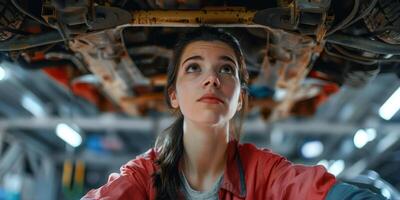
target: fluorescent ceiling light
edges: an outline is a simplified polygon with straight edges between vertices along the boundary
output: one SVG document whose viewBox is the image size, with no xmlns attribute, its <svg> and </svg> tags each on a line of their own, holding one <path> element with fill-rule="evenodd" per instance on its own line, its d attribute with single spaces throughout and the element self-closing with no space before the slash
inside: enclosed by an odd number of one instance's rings
<svg viewBox="0 0 400 200">
<path fill-rule="evenodd" d="M 357 131 L 353 138 L 354 145 L 358 148 L 360 149 L 365 146 L 368 142 L 368 136 L 367 132 L 362 129 L 361 129 Z"/>
<path fill-rule="evenodd" d="M 287 90 L 286 89 L 276 88 L 275 91 L 273 99 L 277 101 L 281 101 L 285 98 L 287 94 Z"/>
<path fill-rule="evenodd" d="M 6 70 L 1 66 L 0 67 L 0 81 L 4 80 L 6 78 L 7 74 Z"/>
<path fill-rule="evenodd" d="M 334 164 L 333 162 L 328 169 L 328 173 L 329 172 L 334 175 L 337 176 L 344 170 L 345 166 L 345 162 L 342 160 L 336 160 L 335 162 L 334 160 Z"/>
<path fill-rule="evenodd" d="M 332 160 L 328 161 L 324 159 L 318 162 L 317 165 L 323 165 L 327 170 L 327 171 L 335 176 L 338 176 L 345 168 L 345 164 L 344 160 Z"/>
<path fill-rule="evenodd" d="M 323 159 L 324 160 L 320 160 L 317 164 L 317 165 L 321 165 L 325 167 L 327 170 L 329 167 L 329 162 L 327 160 Z"/>
<path fill-rule="evenodd" d="M 56 128 L 56 133 L 58 137 L 59 137 L 67 143 L 72 146 L 75 147 L 79 146 L 82 142 L 82 138 L 80 134 L 76 131 L 66 124 L 60 123 L 62 124 L 58 124 Z"/>
<path fill-rule="evenodd" d="M 397 112 L 400 108 L 400 86 L 391 96 L 380 108 L 379 110 L 379 114 L 382 118 L 386 120 L 390 120 Z"/>
<path fill-rule="evenodd" d="M 23 95 L 22 100 L 21 98 L 21 103 L 23 107 L 33 114 L 34 116 L 39 117 L 45 117 L 46 115 L 46 113 L 41 104 L 38 100 L 30 95 Z"/>
<path fill-rule="evenodd" d="M 362 129 L 359 129 L 356 133 L 353 138 L 354 145 L 358 148 L 360 149 L 366 145 L 369 142 L 375 139 L 376 137 L 376 130 L 372 128 L 370 128 L 366 130 Z"/>
<path fill-rule="evenodd" d="M 366 132 L 368 135 L 368 141 L 371 141 L 375 139 L 376 138 L 376 134 L 377 134 L 375 129 L 373 128 L 369 128 L 365 130 L 367 131 Z"/>
<path fill-rule="evenodd" d="M 313 158 L 317 157 L 322 154 L 323 150 L 323 146 L 322 142 L 318 141 L 312 141 L 304 143 L 301 149 L 301 151 L 302 155 L 306 158 Z"/>
<path fill-rule="evenodd" d="M 391 195 L 390 191 L 386 188 L 382 188 L 381 190 L 381 194 L 388 199 L 391 199 Z"/>
</svg>

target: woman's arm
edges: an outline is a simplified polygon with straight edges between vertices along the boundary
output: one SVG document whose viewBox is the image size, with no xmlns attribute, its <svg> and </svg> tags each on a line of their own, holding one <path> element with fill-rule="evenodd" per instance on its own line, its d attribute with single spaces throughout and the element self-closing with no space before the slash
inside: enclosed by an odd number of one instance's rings
<svg viewBox="0 0 400 200">
<path fill-rule="evenodd" d="M 129 162 L 121 167 L 120 174 L 114 173 L 109 176 L 108 182 L 104 185 L 97 189 L 90 190 L 81 200 L 107 200 L 116 199 L 120 200 L 143 199 L 149 199 L 149 191 L 151 180 L 151 175 L 149 175 L 152 167 L 149 161 L 141 158 L 139 158 Z"/>
<path fill-rule="evenodd" d="M 284 158 L 283 157 L 273 156 L 278 159 L 270 160 L 265 167 L 265 175 L 268 179 L 269 187 L 268 195 L 270 199 L 286 199 L 290 200 L 305 199 L 321 200 L 326 198 L 328 192 L 336 182 L 335 178 L 332 174 L 328 173 L 324 167 L 320 166 L 313 166 L 297 165 L 293 164 Z"/>
<path fill-rule="evenodd" d="M 352 185 L 344 183 L 336 183 L 330 190 L 327 196 L 326 200 L 387 200 L 383 196 L 373 193 L 370 191 L 366 189 L 362 189 Z"/>
</svg>

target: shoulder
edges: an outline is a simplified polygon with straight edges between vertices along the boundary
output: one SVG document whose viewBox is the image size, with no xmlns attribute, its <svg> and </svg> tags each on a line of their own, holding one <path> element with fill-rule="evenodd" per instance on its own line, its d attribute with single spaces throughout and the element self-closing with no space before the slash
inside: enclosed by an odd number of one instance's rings
<svg viewBox="0 0 400 200">
<path fill-rule="evenodd" d="M 152 148 L 142 154 L 137 156 L 136 158 L 129 161 L 121 167 L 121 175 L 123 175 L 129 173 L 139 173 L 144 174 L 151 175 L 156 171 L 156 167 L 155 162 L 157 158 L 158 153 L 157 153 L 156 149 Z"/>
<path fill-rule="evenodd" d="M 252 144 L 240 144 L 239 147 L 240 156 L 241 160 L 245 167 L 250 170 L 254 169 L 255 170 L 257 169 L 262 171 L 265 178 L 270 179 L 276 179 L 283 180 L 289 178 L 289 177 L 298 179 L 307 180 L 319 179 L 320 178 L 327 180 L 335 180 L 334 176 L 328 173 L 324 167 L 319 165 L 313 165 L 311 166 L 299 164 L 294 164 L 288 160 L 284 157 L 268 149 L 262 148 L 258 148 Z"/>
<path fill-rule="evenodd" d="M 119 175 L 115 173 L 111 175 L 110 174 L 109 181 L 122 177 L 128 177 L 130 182 L 135 183 L 139 183 L 143 186 L 145 186 L 150 187 L 153 174 L 156 172 L 157 168 L 155 162 L 157 158 L 157 151 L 153 148 L 138 156 L 136 158 L 129 161 L 125 164 L 121 166 Z"/>
<path fill-rule="evenodd" d="M 238 147 L 240 155 L 242 162 L 255 162 L 253 161 L 260 162 L 276 162 L 282 160 L 286 160 L 284 157 L 276 153 L 275 153 L 269 149 L 265 148 L 259 148 L 254 145 L 255 144 L 246 143 L 242 143 L 244 144 L 239 144 Z"/>
<path fill-rule="evenodd" d="M 275 153 L 268 149 L 264 148 L 259 148 L 252 144 L 246 143 L 244 144 L 239 144 L 238 147 L 239 157 L 247 175 L 248 174 L 257 173 L 258 175 L 263 174 L 262 176 L 259 176 L 259 179 L 266 179 L 266 180 L 270 178 L 273 171 L 282 171 L 287 169 L 280 166 L 285 165 L 291 164 L 287 159 L 280 155 Z"/>
<path fill-rule="evenodd" d="M 239 147 L 240 158 L 244 166 L 248 178 L 252 183 L 255 179 L 261 185 L 266 187 L 268 192 L 267 196 L 275 197 L 272 199 L 323 199 L 329 190 L 336 181 L 335 177 L 327 172 L 325 168 L 321 166 L 309 166 L 298 164 L 293 164 L 284 157 L 267 149 L 258 148 L 252 144 L 240 144 Z"/>
</svg>

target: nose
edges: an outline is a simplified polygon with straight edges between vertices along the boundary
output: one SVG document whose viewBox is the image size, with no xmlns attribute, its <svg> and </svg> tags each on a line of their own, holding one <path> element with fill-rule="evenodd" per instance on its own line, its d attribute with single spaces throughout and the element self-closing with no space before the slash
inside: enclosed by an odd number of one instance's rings
<svg viewBox="0 0 400 200">
<path fill-rule="evenodd" d="M 203 82 L 203 86 L 206 87 L 210 86 L 213 87 L 219 88 L 221 84 L 218 76 L 214 73 L 210 74 L 209 74 Z"/>
</svg>

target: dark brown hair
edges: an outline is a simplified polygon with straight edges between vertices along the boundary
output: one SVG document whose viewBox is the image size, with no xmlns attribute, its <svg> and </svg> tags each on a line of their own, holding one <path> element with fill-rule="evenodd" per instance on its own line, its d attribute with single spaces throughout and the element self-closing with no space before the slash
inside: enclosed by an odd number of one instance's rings
<svg viewBox="0 0 400 200">
<path fill-rule="evenodd" d="M 186 46 L 191 43 L 197 41 L 220 41 L 230 46 L 234 51 L 239 64 L 239 76 L 242 92 L 243 99 L 242 108 L 238 116 L 237 112 L 232 120 L 237 121 L 238 122 L 232 122 L 230 127 L 231 133 L 236 140 L 240 140 L 240 132 L 243 118 L 246 111 L 247 103 L 247 95 L 248 73 L 246 69 L 244 57 L 239 44 L 236 38 L 220 29 L 206 27 L 202 27 L 186 33 L 178 42 L 175 47 L 173 56 L 167 72 L 167 84 L 164 93 L 167 105 L 172 108 L 169 96 L 170 92 L 175 90 L 176 79 L 178 73 L 181 56 Z M 183 142 L 183 123 L 184 117 L 178 108 L 175 112 L 177 116 L 176 121 L 161 134 L 157 137 L 155 148 L 159 150 L 159 155 L 156 163 L 159 167 L 159 169 L 153 176 L 154 185 L 157 190 L 157 200 L 178 199 L 179 195 L 180 180 L 179 175 L 179 163 L 184 151 Z M 238 123 L 237 127 L 231 126 Z"/>
</svg>

